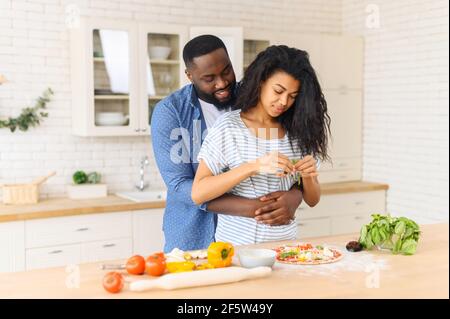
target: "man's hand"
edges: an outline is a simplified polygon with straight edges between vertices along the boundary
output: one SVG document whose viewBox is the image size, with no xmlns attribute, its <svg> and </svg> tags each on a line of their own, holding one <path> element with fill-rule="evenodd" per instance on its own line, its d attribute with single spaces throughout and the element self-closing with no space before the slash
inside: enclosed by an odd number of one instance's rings
<svg viewBox="0 0 450 319">
<path fill-rule="evenodd" d="M 271 193 L 260 198 L 260 201 L 265 202 L 271 202 L 255 211 L 255 219 L 258 221 L 271 226 L 277 226 L 289 224 L 295 217 L 296 210 L 302 201 L 302 192 L 294 186 L 290 191 L 279 191 Z"/>
</svg>

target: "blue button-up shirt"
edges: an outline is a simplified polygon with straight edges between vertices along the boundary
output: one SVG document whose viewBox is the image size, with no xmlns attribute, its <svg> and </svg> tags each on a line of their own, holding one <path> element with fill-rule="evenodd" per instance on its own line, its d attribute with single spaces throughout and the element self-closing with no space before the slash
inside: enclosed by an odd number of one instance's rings
<svg viewBox="0 0 450 319">
<path fill-rule="evenodd" d="M 197 156 L 206 133 L 206 125 L 197 95 L 192 84 L 184 87 L 162 100 L 156 105 L 152 115 L 151 124 L 151 135 L 154 154 L 161 175 L 168 189 L 165 212 L 163 222 L 163 229 L 165 237 L 165 252 L 171 251 L 174 247 L 184 250 L 191 250 L 207 248 L 210 243 L 214 241 L 214 237 L 217 220 L 217 215 L 206 211 L 206 205 L 197 206 L 191 199 L 191 192 L 193 181 L 198 165 Z"/>
</svg>

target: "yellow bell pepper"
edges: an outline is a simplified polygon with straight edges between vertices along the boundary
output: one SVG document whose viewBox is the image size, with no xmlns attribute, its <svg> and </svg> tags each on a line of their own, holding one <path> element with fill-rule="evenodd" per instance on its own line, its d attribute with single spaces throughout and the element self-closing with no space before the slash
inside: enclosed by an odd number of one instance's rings
<svg viewBox="0 0 450 319">
<path fill-rule="evenodd" d="M 231 243 L 219 242 L 214 242 L 209 245 L 207 252 L 208 263 L 217 268 L 225 267 L 230 266 L 232 262 L 232 258 L 234 254 L 234 248 Z"/>
<path fill-rule="evenodd" d="M 194 262 L 187 261 L 185 262 L 170 262 L 166 263 L 167 270 L 171 273 L 181 272 L 192 271 L 195 269 L 196 265 Z"/>
</svg>

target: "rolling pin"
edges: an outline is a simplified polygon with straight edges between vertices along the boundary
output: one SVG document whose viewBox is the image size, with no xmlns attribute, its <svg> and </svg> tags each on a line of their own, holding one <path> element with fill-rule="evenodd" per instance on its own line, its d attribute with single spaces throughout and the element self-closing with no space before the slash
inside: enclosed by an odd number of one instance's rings
<svg viewBox="0 0 450 319">
<path fill-rule="evenodd" d="M 129 286 L 129 291 L 143 291 L 157 288 L 169 290 L 192 287 L 212 285 L 235 282 L 250 279 L 268 276 L 272 270 L 270 267 L 257 267 L 249 269 L 238 267 L 225 267 L 227 268 L 222 268 L 176 273 L 168 274 L 153 280 L 140 280 L 131 282 Z"/>
</svg>

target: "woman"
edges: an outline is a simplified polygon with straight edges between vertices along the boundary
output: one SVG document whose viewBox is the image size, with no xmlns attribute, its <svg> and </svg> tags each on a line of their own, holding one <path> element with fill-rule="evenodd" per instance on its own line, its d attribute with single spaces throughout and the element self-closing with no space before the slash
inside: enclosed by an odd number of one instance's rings
<svg viewBox="0 0 450 319">
<path fill-rule="evenodd" d="M 317 159 L 322 160 L 328 159 L 327 150 L 327 136 L 330 121 L 327 111 L 327 106 L 314 70 L 310 64 L 308 54 L 304 51 L 282 45 L 269 47 L 258 55 L 248 68 L 244 76 L 236 104 L 236 110 L 227 113 L 218 119 L 206 138 L 198 156 L 199 164 L 192 188 L 192 199 L 197 204 L 202 204 L 228 192 L 249 198 L 257 198 L 275 191 L 288 191 L 296 182 L 300 174 L 304 201 L 310 206 L 316 205 L 320 199 L 320 188 L 317 176 Z M 289 225 L 273 226 L 258 223 L 256 219 L 219 214 L 215 240 L 230 242 L 234 244 L 247 244 L 296 238 L 296 224 L 292 220 Z"/>
</svg>

